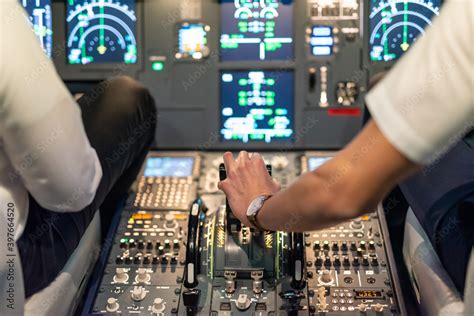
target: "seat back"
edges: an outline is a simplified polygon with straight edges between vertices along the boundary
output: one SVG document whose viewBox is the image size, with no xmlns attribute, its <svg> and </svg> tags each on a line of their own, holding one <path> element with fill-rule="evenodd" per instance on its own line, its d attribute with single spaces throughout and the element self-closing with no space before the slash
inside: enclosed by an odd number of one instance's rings
<svg viewBox="0 0 474 316">
<path fill-rule="evenodd" d="M 463 315 L 465 307 L 462 298 L 441 262 L 429 239 L 410 207 L 406 217 L 405 230 L 403 250 L 404 260 L 412 282 L 413 287 L 417 297 L 422 315 L 434 316 L 449 315 Z M 474 264 L 471 259 L 470 265 Z"/>
<path fill-rule="evenodd" d="M 100 252 L 101 246 L 101 242 L 100 215 L 98 210 L 93 219 L 89 225 L 80 242 L 62 270 L 56 278 L 49 286 L 27 299 L 25 306 L 25 315 L 44 316 L 54 315 L 57 316 L 63 316 L 72 315 L 83 293 L 85 286 Z"/>
</svg>

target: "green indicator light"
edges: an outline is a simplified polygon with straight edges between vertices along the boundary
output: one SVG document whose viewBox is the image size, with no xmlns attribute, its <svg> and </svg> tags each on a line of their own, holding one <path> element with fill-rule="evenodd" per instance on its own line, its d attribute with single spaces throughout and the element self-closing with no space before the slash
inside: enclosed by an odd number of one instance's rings
<svg viewBox="0 0 474 316">
<path fill-rule="evenodd" d="M 239 98 L 239 105 L 242 106 L 246 106 L 247 104 L 247 102 L 245 98 Z"/>
<path fill-rule="evenodd" d="M 267 91 L 267 94 L 266 92 L 267 97 L 274 97 L 275 96 L 275 92 L 273 91 Z"/>
<path fill-rule="evenodd" d="M 275 80 L 273 79 L 267 79 L 266 82 L 267 85 L 274 85 L 275 84 Z"/>
<path fill-rule="evenodd" d="M 275 114 L 278 115 L 286 115 L 288 111 L 285 109 L 279 108 L 275 110 Z"/>
<path fill-rule="evenodd" d="M 265 113 L 264 111 L 265 115 L 272 115 L 273 114 L 273 110 L 271 109 L 265 109 Z"/>
<path fill-rule="evenodd" d="M 238 95 L 240 96 L 238 97 L 246 97 L 246 92 L 244 91 L 239 91 Z"/>
<path fill-rule="evenodd" d="M 275 118 L 271 118 L 268 122 L 268 124 L 269 126 L 273 126 L 275 123 Z"/>
<path fill-rule="evenodd" d="M 164 68 L 164 63 L 161 61 L 156 61 L 152 63 L 152 70 L 157 71 L 162 71 Z"/>
<path fill-rule="evenodd" d="M 266 100 L 266 104 L 269 106 L 273 106 L 275 103 L 275 102 L 273 98 L 267 98 Z"/>
<path fill-rule="evenodd" d="M 272 32 L 266 32 L 265 35 L 266 38 L 273 38 L 274 37 L 274 33 Z"/>
<path fill-rule="evenodd" d="M 239 81 L 239 85 L 244 86 L 247 84 L 247 80 L 245 79 L 240 79 Z"/>
</svg>

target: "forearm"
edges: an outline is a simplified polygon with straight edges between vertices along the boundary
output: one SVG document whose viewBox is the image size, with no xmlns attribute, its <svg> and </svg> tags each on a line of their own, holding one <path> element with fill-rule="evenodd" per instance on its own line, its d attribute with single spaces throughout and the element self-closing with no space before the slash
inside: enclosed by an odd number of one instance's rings
<svg viewBox="0 0 474 316">
<path fill-rule="evenodd" d="M 373 210 L 379 201 L 389 192 L 391 188 L 418 168 L 418 166 L 408 160 L 391 145 L 379 130 L 375 123 L 370 122 L 364 129 L 347 147 L 331 160 L 316 170 L 303 175 L 292 185 L 288 189 L 281 191 L 266 202 L 258 216 L 258 220 L 264 228 L 272 230 L 295 231 L 313 230 L 327 227 L 358 216 Z"/>
</svg>

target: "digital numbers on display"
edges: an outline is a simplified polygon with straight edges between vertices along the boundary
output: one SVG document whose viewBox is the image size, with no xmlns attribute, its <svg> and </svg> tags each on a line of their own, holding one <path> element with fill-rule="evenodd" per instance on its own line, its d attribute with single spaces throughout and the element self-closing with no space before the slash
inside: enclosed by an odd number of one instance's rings
<svg viewBox="0 0 474 316">
<path fill-rule="evenodd" d="M 424 33 L 426 27 L 432 24 L 432 17 L 439 14 L 439 10 L 440 0 L 370 0 L 370 13 L 369 17 L 370 31 L 369 43 L 370 49 L 370 59 L 373 61 L 388 61 L 397 59 L 414 43 L 419 35 Z"/>
<path fill-rule="evenodd" d="M 221 35 L 220 40 L 222 61 L 261 60 L 280 60 L 293 59 L 293 5 L 291 0 L 284 3 L 278 0 L 224 0 L 221 4 Z"/>
<path fill-rule="evenodd" d="M 356 290 L 355 293 L 355 298 L 358 299 L 378 299 L 383 298 L 382 292 L 377 290 Z"/>
<path fill-rule="evenodd" d="M 21 0 L 20 3 L 24 7 L 28 14 L 29 20 L 32 26 L 42 48 L 50 58 L 52 54 L 52 37 L 53 33 L 52 28 L 52 15 L 51 0 Z"/>
<path fill-rule="evenodd" d="M 234 140 L 246 143 L 250 141 L 261 141 L 269 143 L 275 140 L 289 139 L 293 133 L 292 125 L 294 92 L 293 93 L 294 75 L 289 71 L 280 71 L 276 72 L 266 71 L 223 71 L 221 75 L 221 134 L 224 140 Z"/>
<path fill-rule="evenodd" d="M 137 62 L 136 18 L 135 9 L 136 4 L 134 0 L 122 0 L 118 1 L 114 0 L 67 0 L 67 27 L 68 35 L 67 39 L 68 59 L 69 64 L 112 63 L 120 63 L 133 64 Z"/>
</svg>

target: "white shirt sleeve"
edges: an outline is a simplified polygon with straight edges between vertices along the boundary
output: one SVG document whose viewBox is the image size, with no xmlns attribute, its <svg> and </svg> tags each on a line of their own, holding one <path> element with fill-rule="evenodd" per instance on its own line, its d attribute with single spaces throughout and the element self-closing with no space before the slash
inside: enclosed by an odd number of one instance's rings
<svg viewBox="0 0 474 316">
<path fill-rule="evenodd" d="M 0 137 L 11 163 L 20 175 L 25 186 L 41 206 L 54 211 L 63 212 L 79 211 L 90 203 L 94 197 L 98 185 L 102 176 L 102 170 L 96 152 L 90 145 L 83 126 L 80 109 L 58 76 L 51 61 L 46 57 L 32 31 L 21 7 L 16 0 L 0 0 Z"/>
<path fill-rule="evenodd" d="M 431 162 L 446 151 L 474 126 L 474 52 L 473 48 L 474 30 L 474 1 L 458 0 L 450 0 L 445 3 L 440 13 L 424 36 L 418 39 L 412 48 L 394 67 L 388 74 L 366 97 L 366 102 L 373 118 L 382 132 L 395 147 L 410 160 L 422 164 Z"/>
</svg>

